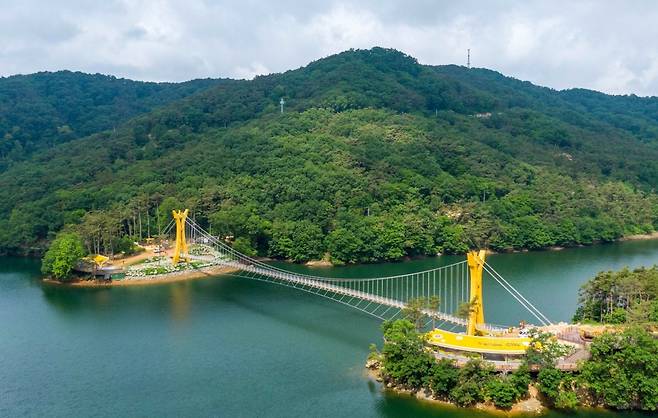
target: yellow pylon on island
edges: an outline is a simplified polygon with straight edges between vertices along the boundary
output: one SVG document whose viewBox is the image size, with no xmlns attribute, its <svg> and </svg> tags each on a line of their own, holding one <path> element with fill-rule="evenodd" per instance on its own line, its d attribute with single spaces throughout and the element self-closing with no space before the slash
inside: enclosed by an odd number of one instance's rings
<svg viewBox="0 0 658 418">
<path fill-rule="evenodd" d="M 185 209 L 184 211 L 176 210 L 172 211 L 173 216 L 176 223 L 176 237 L 175 250 L 172 259 L 173 263 L 175 264 L 179 263 L 181 259 L 187 262 L 189 261 L 189 256 L 187 244 L 186 240 L 185 229 L 186 219 L 190 209 Z"/>
<path fill-rule="evenodd" d="M 486 252 L 483 249 L 478 252 L 470 250 L 467 256 L 467 261 L 470 272 L 470 305 L 467 328 L 467 335 L 476 335 L 477 328 L 484 325 L 484 314 L 482 294 L 482 278 Z"/>
</svg>

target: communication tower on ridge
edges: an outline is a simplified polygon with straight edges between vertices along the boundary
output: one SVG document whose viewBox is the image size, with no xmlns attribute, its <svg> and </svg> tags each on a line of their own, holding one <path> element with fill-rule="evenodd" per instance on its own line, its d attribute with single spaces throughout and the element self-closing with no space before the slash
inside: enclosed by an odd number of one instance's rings
<svg viewBox="0 0 658 418">
<path fill-rule="evenodd" d="M 467 68 L 470 69 L 470 49 L 471 48 L 467 49 Z"/>
</svg>

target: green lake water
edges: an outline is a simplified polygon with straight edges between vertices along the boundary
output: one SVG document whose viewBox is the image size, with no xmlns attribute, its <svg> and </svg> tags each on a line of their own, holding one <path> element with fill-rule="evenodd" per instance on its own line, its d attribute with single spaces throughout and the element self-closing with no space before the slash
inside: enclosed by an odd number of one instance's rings
<svg viewBox="0 0 658 418">
<path fill-rule="evenodd" d="M 382 341 L 378 321 L 351 308 L 297 290 L 240 278 L 222 277 L 178 283 L 129 288 L 81 289 L 42 285 L 39 276 L 39 262 L 30 259 L 0 258 L 0 417 L 185 417 L 189 416 L 252 417 L 487 417 L 481 412 L 444 407 L 385 392 L 363 373 L 369 343 Z M 658 240 L 620 243 L 560 251 L 493 255 L 487 261 L 553 321 L 569 320 L 575 308 L 579 285 L 600 270 L 658 263 Z M 398 263 L 330 268 L 285 267 L 327 276 L 370 277 L 422 270 L 462 259 L 458 257 L 443 257 Z M 486 282 L 483 295 L 488 323 L 511 324 L 529 318 L 499 286 Z M 567 416 L 590 417 L 647 416 L 590 411 Z M 563 416 L 553 411 L 546 416 Z"/>
</svg>

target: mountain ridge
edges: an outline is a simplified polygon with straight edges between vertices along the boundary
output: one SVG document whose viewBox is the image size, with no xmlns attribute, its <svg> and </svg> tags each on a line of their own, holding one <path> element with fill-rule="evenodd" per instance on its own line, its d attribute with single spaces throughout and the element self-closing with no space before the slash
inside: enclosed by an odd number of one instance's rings
<svg viewBox="0 0 658 418">
<path fill-rule="evenodd" d="M 183 83 L 163 83 L 141 82 L 99 74 L 89 74 L 64 70 L 55 72 L 40 72 L 28 75 L 18 75 L 0 78 L 0 169 L 10 163 L 21 159 L 35 151 L 116 127 L 127 120 L 221 82 L 223 80 L 193 80 Z"/>
<path fill-rule="evenodd" d="M 92 224 L 107 232 L 103 239 L 110 250 L 118 232 L 136 234 L 135 218 L 146 219 L 154 229 L 173 207 L 190 207 L 200 223 L 223 235 L 236 237 L 233 244 L 246 253 L 303 261 L 326 256 L 339 263 L 400 259 L 406 256 L 464 251 L 471 246 L 487 246 L 500 250 L 586 244 L 654 230 L 658 224 L 658 207 L 653 190 L 658 182 L 657 122 L 653 118 L 653 101 L 572 91 L 557 91 L 517 80 L 492 71 L 451 66 L 424 66 L 406 54 L 380 48 L 344 52 L 295 70 L 244 80 L 226 80 L 130 118 L 112 131 L 102 131 L 39 151 L 0 174 L 0 247 L 9 252 L 45 244 L 59 229 L 76 230 L 87 238 Z M 284 114 L 279 114 L 279 98 L 286 98 Z"/>
</svg>

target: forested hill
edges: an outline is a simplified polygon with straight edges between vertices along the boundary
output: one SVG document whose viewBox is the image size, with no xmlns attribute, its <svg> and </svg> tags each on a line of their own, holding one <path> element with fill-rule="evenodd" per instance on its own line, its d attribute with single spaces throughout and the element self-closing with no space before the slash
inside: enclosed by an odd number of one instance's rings
<svg viewBox="0 0 658 418">
<path fill-rule="evenodd" d="M 243 81 L 226 81 L 131 119 L 113 129 L 38 151 L 26 161 L 16 163 L 0 175 L 0 246 L 9 251 L 43 247 L 62 227 L 79 232 L 87 242 L 100 241 L 107 251 L 118 249 L 117 234 L 152 235 L 168 221 L 173 207 L 190 207 L 197 221 L 221 236 L 234 236 L 232 243 L 243 252 L 303 261 L 328 256 L 335 262 L 373 261 L 440 252 L 461 252 L 470 247 L 486 246 L 499 250 L 587 244 L 655 230 L 658 225 L 658 199 L 654 192 L 658 179 L 658 99 L 607 95 L 584 90 L 557 91 L 509 78 L 490 70 L 448 66 L 425 66 L 398 51 L 377 48 L 340 53 L 299 69 Z M 284 114 L 278 112 L 281 97 L 286 101 Z"/>
<path fill-rule="evenodd" d="M 141 82 L 97 74 L 93 75 L 78 72 L 58 71 L 0 78 L 0 170 L 11 162 L 22 159 L 34 151 L 116 127 L 133 117 L 217 84 L 219 80 L 198 80 L 182 83 L 163 83 Z"/>
</svg>

